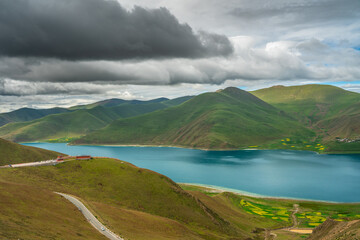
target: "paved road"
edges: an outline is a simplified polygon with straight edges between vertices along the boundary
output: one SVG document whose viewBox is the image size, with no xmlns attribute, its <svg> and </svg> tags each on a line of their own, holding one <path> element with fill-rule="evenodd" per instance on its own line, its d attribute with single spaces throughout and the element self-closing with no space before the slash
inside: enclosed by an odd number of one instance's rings
<svg viewBox="0 0 360 240">
<path fill-rule="evenodd" d="M 83 203 L 78 200 L 78 199 L 67 194 L 56 192 L 54 193 L 61 195 L 75 205 L 82 213 L 93 227 L 97 229 L 100 233 L 104 235 L 108 238 L 112 240 L 125 240 L 106 228 L 103 224 L 99 222 L 95 216 L 85 207 Z"/>
<path fill-rule="evenodd" d="M 0 167 L 2 168 L 6 168 L 13 167 L 11 168 L 25 167 L 29 167 L 42 166 L 55 165 L 59 163 L 62 163 L 55 160 L 44 160 L 46 161 L 33 162 L 23 163 L 15 164 L 11 164 L 3 166 Z"/>
</svg>

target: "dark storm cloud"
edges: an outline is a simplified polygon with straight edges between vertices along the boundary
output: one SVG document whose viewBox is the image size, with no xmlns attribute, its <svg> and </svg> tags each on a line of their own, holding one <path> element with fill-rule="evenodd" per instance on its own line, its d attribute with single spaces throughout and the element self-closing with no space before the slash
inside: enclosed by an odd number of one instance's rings
<svg viewBox="0 0 360 240">
<path fill-rule="evenodd" d="M 0 0 L 0 55 L 14 57 L 33 57 L 56 58 L 70 60 L 113 60 L 137 58 L 164 58 L 173 57 L 196 58 L 215 56 L 225 56 L 231 54 L 233 50 L 230 42 L 226 36 L 201 32 L 196 35 L 189 25 L 180 23 L 166 8 L 148 9 L 137 7 L 129 11 L 123 8 L 117 1 L 109 0 Z"/>
</svg>

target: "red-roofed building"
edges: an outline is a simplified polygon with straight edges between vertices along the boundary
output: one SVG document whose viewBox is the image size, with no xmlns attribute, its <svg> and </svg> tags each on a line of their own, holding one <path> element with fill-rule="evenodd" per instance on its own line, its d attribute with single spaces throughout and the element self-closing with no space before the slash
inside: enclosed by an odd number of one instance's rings
<svg viewBox="0 0 360 240">
<path fill-rule="evenodd" d="M 76 160 L 88 160 L 93 158 L 89 155 L 85 155 L 87 156 L 76 156 Z"/>
</svg>

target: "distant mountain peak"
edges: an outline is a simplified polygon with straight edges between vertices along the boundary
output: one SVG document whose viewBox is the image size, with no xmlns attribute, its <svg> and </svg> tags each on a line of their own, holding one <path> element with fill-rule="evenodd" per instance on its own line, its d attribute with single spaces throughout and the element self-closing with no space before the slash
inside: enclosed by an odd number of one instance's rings
<svg viewBox="0 0 360 240">
<path fill-rule="evenodd" d="M 275 85 L 270 88 L 285 88 L 285 86 L 283 85 Z"/>
<path fill-rule="evenodd" d="M 240 89 L 236 87 L 228 87 L 221 91 L 221 93 L 225 94 L 242 102 L 245 102 L 250 103 L 248 102 L 254 103 L 261 106 L 269 108 L 273 108 L 274 107 L 270 105 L 252 94 L 244 90 Z"/>
<path fill-rule="evenodd" d="M 217 92 L 226 93 L 224 94 L 233 95 L 253 95 L 248 92 L 239 88 L 235 87 L 228 87 L 226 88 L 221 90 L 215 91 Z"/>
<path fill-rule="evenodd" d="M 243 92 L 247 92 L 239 88 L 235 87 L 228 87 L 224 89 L 223 92 L 232 93 Z"/>
</svg>

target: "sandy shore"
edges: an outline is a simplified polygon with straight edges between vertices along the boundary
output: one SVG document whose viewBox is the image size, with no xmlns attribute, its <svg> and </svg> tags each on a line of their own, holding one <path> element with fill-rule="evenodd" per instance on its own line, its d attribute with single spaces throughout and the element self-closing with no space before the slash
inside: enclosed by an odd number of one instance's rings
<svg viewBox="0 0 360 240">
<path fill-rule="evenodd" d="M 281 196 L 271 196 L 258 194 L 244 191 L 240 190 L 222 187 L 211 185 L 202 184 L 194 183 L 179 183 L 177 184 L 192 186 L 201 187 L 207 189 L 209 189 L 209 192 L 219 192 L 217 193 L 226 192 L 230 192 L 236 194 L 250 197 L 271 199 L 282 200 L 305 201 L 308 202 L 331 203 L 342 203 L 340 202 L 328 201 L 298 198 L 285 197 Z M 345 204 L 347 203 L 343 203 L 341 204 Z M 350 203 L 348 204 L 352 204 L 354 203 Z"/>
</svg>

